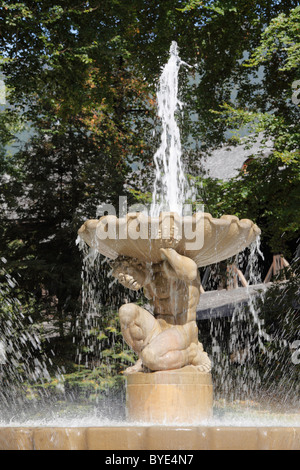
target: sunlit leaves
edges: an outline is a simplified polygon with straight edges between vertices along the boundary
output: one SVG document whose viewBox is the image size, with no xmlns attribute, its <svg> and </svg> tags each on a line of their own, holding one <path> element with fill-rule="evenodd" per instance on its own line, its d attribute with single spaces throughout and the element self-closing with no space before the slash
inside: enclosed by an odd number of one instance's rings
<svg viewBox="0 0 300 470">
<path fill-rule="evenodd" d="M 279 54 L 281 57 L 280 71 L 286 71 L 294 69 L 300 66 L 300 8 L 299 6 L 294 9 L 292 9 L 288 15 L 283 13 L 274 18 L 266 28 L 262 34 L 260 46 L 255 50 L 250 59 L 245 65 L 250 67 L 273 60 L 272 59 L 275 53 Z"/>
</svg>

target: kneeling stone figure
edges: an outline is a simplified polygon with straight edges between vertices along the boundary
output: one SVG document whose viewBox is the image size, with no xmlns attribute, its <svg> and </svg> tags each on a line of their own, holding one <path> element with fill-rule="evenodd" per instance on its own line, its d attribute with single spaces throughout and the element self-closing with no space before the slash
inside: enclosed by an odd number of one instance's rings
<svg viewBox="0 0 300 470">
<path fill-rule="evenodd" d="M 112 273 L 122 285 L 133 290 L 140 290 L 143 286 L 145 295 L 153 305 L 153 314 L 133 303 L 124 304 L 119 310 L 119 314 L 122 333 L 126 342 L 140 358 L 135 365 L 126 369 L 125 374 L 148 370 L 155 371 L 178 369 L 188 365 L 193 365 L 201 372 L 211 372 L 211 362 L 204 350 L 202 344 L 198 342 L 198 330 L 196 322 L 196 309 L 200 296 L 200 279 L 196 263 L 191 259 L 181 255 L 171 248 L 160 248 L 162 260 L 159 264 L 148 265 L 132 258 L 119 257 L 113 264 L 113 269 Z"/>
</svg>

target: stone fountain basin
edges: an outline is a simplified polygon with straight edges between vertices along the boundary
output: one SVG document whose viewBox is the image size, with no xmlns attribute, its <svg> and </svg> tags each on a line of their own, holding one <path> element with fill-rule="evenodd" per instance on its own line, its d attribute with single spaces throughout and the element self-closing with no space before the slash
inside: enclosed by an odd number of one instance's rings
<svg viewBox="0 0 300 470">
<path fill-rule="evenodd" d="M 121 426 L 61 427 L 0 427 L 0 450 L 137 450 L 151 450 L 176 451 L 177 455 L 185 455 L 180 451 L 209 450 L 300 450 L 300 427 L 265 426 L 260 427 L 250 426 L 211 426 L 201 425 L 197 426 L 181 425 L 174 426 L 129 424 Z"/>
<path fill-rule="evenodd" d="M 131 257 L 144 262 L 158 263 L 162 260 L 160 248 L 173 248 L 180 254 L 193 259 L 199 268 L 205 266 L 222 261 L 242 251 L 254 241 L 261 233 L 260 229 L 249 219 L 239 220 L 236 216 L 224 215 L 219 219 L 215 219 L 208 213 L 198 212 L 191 216 L 180 217 L 177 213 L 166 212 L 157 217 L 149 217 L 142 213 L 130 213 L 121 219 L 111 215 L 103 216 L 99 220 L 93 219 L 87 220 L 78 231 L 80 238 L 103 255 L 111 259 L 115 259 L 119 256 Z"/>
</svg>

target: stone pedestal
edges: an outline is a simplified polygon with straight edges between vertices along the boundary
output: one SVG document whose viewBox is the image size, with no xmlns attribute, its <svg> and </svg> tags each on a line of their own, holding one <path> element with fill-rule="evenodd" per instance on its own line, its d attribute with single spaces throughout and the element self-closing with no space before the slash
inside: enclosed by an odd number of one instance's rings
<svg viewBox="0 0 300 470">
<path fill-rule="evenodd" d="M 144 422 L 165 424 L 174 423 L 184 423 L 195 424 L 212 417 L 213 393 L 211 374 L 198 372 L 192 365 L 181 369 L 169 371 L 161 371 L 149 373 L 138 373 L 127 376 L 126 404 L 127 406 L 127 420 L 137 422 Z"/>
</svg>

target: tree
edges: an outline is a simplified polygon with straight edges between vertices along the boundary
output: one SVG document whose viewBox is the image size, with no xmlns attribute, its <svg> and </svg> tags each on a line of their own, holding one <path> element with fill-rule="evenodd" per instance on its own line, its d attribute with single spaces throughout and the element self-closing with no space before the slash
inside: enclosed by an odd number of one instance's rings
<svg viewBox="0 0 300 470">
<path fill-rule="evenodd" d="M 147 127 L 140 117 L 150 115 L 153 104 L 148 94 L 148 86 L 141 76 L 141 72 L 130 67 L 126 60 L 127 54 L 123 39 L 117 33 L 119 27 L 109 15 L 111 4 L 103 3 L 100 17 L 88 14 L 98 9 L 87 11 L 84 5 L 77 10 L 71 4 L 53 7 L 51 3 L 27 2 L 20 4 L 9 2 L 3 5 L 5 25 L 5 40 L 2 51 L 11 58 L 4 67 L 6 84 L 14 89 L 10 103 L 23 111 L 22 120 L 30 120 L 34 132 L 26 147 L 17 152 L 3 170 L 6 179 L 1 208 L 3 212 L 1 251 L 7 257 L 7 270 L 18 278 L 23 297 L 26 301 L 35 295 L 34 321 L 41 325 L 50 324 L 54 330 L 51 340 L 44 345 L 46 351 L 58 353 L 55 362 L 64 363 L 67 371 L 73 371 L 77 345 L 72 340 L 78 337 L 77 322 L 81 307 L 81 257 L 75 242 L 78 229 L 85 219 L 95 217 L 99 203 L 110 202 L 118 209 L 118 196 L 128 193 L 124 185 L 132 163 L 143 156 L 147 157 Z M 105 279 L 99 304 L 104 310 L 108 301 L 106 289 L 109 279 Z M 101 336 L 97 326 L 95 336 Z M 12 50 L 6 46 L 11 40 Z"/>
<path fill-rule="evenodd" d="M 264 77 L 258 87 L 257 94 L 247 109 L 225 104 L 219 113 L 220 117 L 233 132 L 246 127 L 250 136 L 247 140 L 247 144 L 260 134 L 264 134 L 264 141 L 272 141 L 272 149 L 264 159 L 261 154 L 250 157 L 246 170 L 242 169 L 239 176 L 226 183 L 217 183 L 217 212 L 229 211 L 239 216 L 245 215 L 258 223 L 262 230 L 262 237 L 272 253 L 283 253 L 287 257 L 291 257 L 296 248 L 295 243 L 298 237 L 300 224 L 299 199 L 299 143 L 300 139 L 299 116 L 299 105 L 293 98 L 295 91 L 292 86 L 299 78 L 298 57 L 294 52 L 299 48 L 300 38 L 298 25 L 300 17 L 299 7 L 291 11 L 289 18 L 283 13 L 273 20 L 263 33 L 261 42 L 250 58 L 245 64 L 246 68 L 262 66 L 266 68 Z M 268 80 L 272 69 L 274 76 L 271 89 Z M 261 110 L 261 102 L 265 103 Z M 275 42 L 274 37 L 279 38 Z"/>
</svg>

